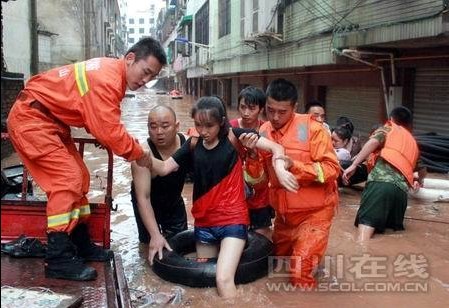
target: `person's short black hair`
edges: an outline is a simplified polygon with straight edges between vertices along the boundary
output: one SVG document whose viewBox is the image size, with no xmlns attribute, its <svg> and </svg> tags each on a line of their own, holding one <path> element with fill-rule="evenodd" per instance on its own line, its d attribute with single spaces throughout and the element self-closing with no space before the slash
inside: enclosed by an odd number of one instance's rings
<svg viewBox="0 0 449 308">
<path fill-rule="evenodd" d="M 136 57 L 135 60 L 136 62 L 142 59 L 146 59 L 149 56 L 153 56 L 159 61 L 161 65 L 167 65 L 167 60 L 165 52 L 160 42 L 150 37 L 146 37 L 141 39 L 136 43 L 126 52 L 125 56 L 132 52 L 134 53 Z"/>
<path fill-rule="evenodd" d="M 345 127 L 350 130 L 351 134 L 353 134 L 354 130 L 354 126 L 352 122 L 348 117 L 344 116 L 340 116 L 336 121 L 336 126 L 334 127 Z"/>
<path fill-rule="evenodd" d="M 298 98 L 298 93 L 296 88 L 294 84 L 287 80 L 283 78 L 279 78 L 270 82 L 267 88 L 266 93 L 266 98 L 270 97 L 277 101 L 290 101 L 292 105 L 296 105 Z"/>
<path fill-rule="evenodd" d="M 242 98 L 246 104 L 251 105 L 258 105 L 260 109 L 264 109 L 266 102 L 266 97 L 264 92 L 259 88 L 252 86 L 248 86 L 243 89 L 239 94 L 238 99 L 238 107 Z"/>
<path fill-rule="evenodd" d="M 313 100 L 305 104 L 305 113 L 308 113 L 310 109 L 310 108 L 315 107 L 320 107 L 324 109 L 325 109 L 324 104 L 317 100 Z"/>
<path fill-rule="evenodd" d="M 409 109 L 403 106 L 398 106 L 393 109 L 390 113 L 390 118 L 398 125 L 411 129 L 412 125 L 413 118 L 412 113 Z"/>
</svg>

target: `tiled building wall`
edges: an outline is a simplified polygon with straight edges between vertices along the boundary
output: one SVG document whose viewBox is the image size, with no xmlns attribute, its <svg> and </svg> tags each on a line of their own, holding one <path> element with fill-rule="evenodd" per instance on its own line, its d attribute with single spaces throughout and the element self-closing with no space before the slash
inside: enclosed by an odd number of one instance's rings
<svg viewBox="0 0 449 308">
<path fill-rule="evenodd" d="M 2 72 L 1 87 L 1 116 L 2 132 L 6 132 L 6 120 L 10 110 L 19 92 L 23 89 L 24 83 L 23 78 L 23 74 L 18 73 Z M 2 159 L 14 152 L 13 148 L 9 140 L 1 140 L 1 157 Z"/>
</svg>

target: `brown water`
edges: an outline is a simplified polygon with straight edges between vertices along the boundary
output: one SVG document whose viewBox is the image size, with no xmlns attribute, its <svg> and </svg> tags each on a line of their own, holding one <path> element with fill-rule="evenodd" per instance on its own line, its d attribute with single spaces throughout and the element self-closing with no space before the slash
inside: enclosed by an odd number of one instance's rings
<svg viewBox="0 0 449 308">
<path fill-rule="evenodd" d="M 355 242 L 356 232 L 353 223 L 360 199 L 360 191 L 349 189 L 342 190 L 340 205 L 333 224 L 326 256 L 318 275 L 322 288 L 317 292 L 306 292 L 288 289 L 287 279 L 275 272 L 270 276 L 252 283 L 238 286 L 238 297 L 231 302 L 222 300 L 217 296 L 214 288 L 198 289 L 181 286 L 161 280 L 153 273 L 146 259 L 148 248 L 138 242 L 137 230 L 129 194 L 129 187 L 131 180 L 129 163 L 115 156 L 114 169 L 113 204 L 118 206 L 118 211 L 111 213 L 112 249 L 121 255 L 133 302 L 136 307 L 149 307 L 149 300 L 153 294 L 161 301 L 174 293 L 174 288 L 181 287 L 183 291 L 181 301 L 174 306 L 209 307 L 297 307 L 301 306 L 314 307 L 393 307 L 447 307 L 449 300 L 449 204 L 410 199 L 406 217 L 406 231 L 386 234 L 374 237 L 369 244 L 362 245 Z M 172 100 L 168 95 L 158 95 L 148 90 L 137 93 L 135 98 L 126 98 L 122 105 L 122 119 L 129 131 L 142 142 L 147 138 L 146 120 L 149 109 L 157 103 L 167 104 L 173 107 L 180 121 L 180 130 L 184 132 L 193 125 L 190 115 L 190 109 L 193 101 L 190 96 L 180 100 Z M 106 183 L 106 160 L 104 151 L 88 145 L 85 159 L 91 171 L 92 179 L 90 196 L 94 199 L 102 198 Z M 191 184 L 186 184 L 183 195 L 190 213 L 191 206 Z M 75 136 L 87 136 L 83 130 L 74 130 Z M 2 161 L 2 167 L 15 160 L 11 159 Z M 230 118 L 237 116 L 235 110 L 229 110 Z M 189 214 L 189 225 L 193 223 Z M 151 307 L 164 306 L 156 304 Z"/>
</svg>

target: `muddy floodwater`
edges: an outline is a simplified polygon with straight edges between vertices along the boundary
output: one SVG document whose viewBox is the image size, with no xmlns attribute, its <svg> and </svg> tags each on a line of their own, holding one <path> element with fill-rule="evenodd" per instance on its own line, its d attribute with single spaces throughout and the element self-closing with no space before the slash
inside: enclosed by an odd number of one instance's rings
<svg viewBox="0 0 449 308">
<path fill-rule="evenodd" d="M 406 231 L 398 232 L 389 231 L 385 234 L 376 236 L 367 244 L 358 244 L 355 240 L 357 234 L 353 223 L 360 199 L 361 189 L 341 189 L 340 202 L 334 221 L 326 254 L 317 274 L 320 283 L 318 291 L 310 292 L 294 290 L 285 275 L 273 269 L 269 276 L 248 284 L 238 286 L 238 297 L 232 301 L 223 301 L 217 296 L 214 288 L 198 289 L 175 284 L 164 281 L 153 273 L 147 261 L 147 246 L 139 244 L 136 224 L 129 194 L 131 178 L 129 163 L 118 157 L 114 157 L 113 203 L 118 209 L 111 214 L 112 249 L 121 256 L 134 307 L 158 307 L 175 295 L 175 302 L 170 306 L 189 307 L 337 307 L 448 307 L 449 299 L 449 203 L 428 201 L 410 198 L 405 221 Z M 147 136 L 146 120 L 149 109 L 159 102 L 173 107 L 180 122 L 180 130 L 185 133 L 193 124 L 189 114 L 193 101 L 190 96 L 180 100 L 171 99 L 168 95 L 158 95 L 153 90 L 136 92 L 135 97 L 126 98 L 122 105 L 122 119 L 130 133 L 144 143 Z M 107 165 L 105 151 L 91 146 L 86 146 L 85 159 L 91 171 L 92 179 L 90 197 L 101 198 L 105 190 Z M 188 208 L 190 228 L 193 222 L 190 212 L 192 184 L 186 184 L 183 194 Z M 74 130 L 74 136 L 87 136 L 83 130 Z M 430 174 L 434 178 L 449 179 L 443 174 Z M 231 119 L 236 115 L 236 110 L 228 110 Z M 2 160 L 2 167 L 8 164 L 8 160 Z"/>
</svg>

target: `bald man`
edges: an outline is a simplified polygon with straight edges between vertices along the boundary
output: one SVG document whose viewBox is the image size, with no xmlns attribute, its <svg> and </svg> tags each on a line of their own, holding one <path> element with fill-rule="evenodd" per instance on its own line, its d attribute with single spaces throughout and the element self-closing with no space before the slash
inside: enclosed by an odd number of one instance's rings
<svg viewBox="0 0 449 308">
<path fill-rule="evenodd" d="M 141 167 L 133 162 L 131 168 L 133 179 L 131 190 L 132 202 L 139 234 L 139 242 L 149 245 L 149 259 L 151 265 L 157 252 L 161 259 L 163 247 L 171 250 L 166 240 L 180 232 L 187 229 L 187 218 L 184 201 L 181 195 L 186 177 L 187 169 L 180 167 L 177 171 L 165 176 L 152 176 L 148 168 Z M 155 157 L 162 160 L 168 159 L 186 140 L 184 136 L 178 132 L 179 126 L 175 112 L 170 107 L 159 105 L 150 110 L 148 118 L 148 146 Z"/>
</svg>

